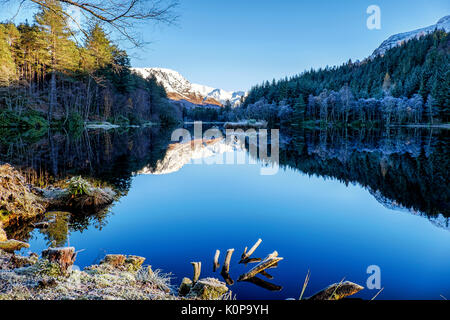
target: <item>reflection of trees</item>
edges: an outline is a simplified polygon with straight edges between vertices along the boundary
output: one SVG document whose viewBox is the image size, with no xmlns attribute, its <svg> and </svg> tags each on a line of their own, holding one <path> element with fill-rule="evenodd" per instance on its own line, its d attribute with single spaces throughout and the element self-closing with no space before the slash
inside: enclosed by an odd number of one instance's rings
<svg viewBox="0 0 450 320">
<path fill-rule="evenodd" d="M 136 130 L 86 131 L 77 136 L 56 132 L 36 140 L 28 141 L 19 137 L 26 136 L 27 132 L 10 142 L 0 140 L 0 161 L 10 163 L 22 170 L 31 182 L 41 185 L 49 184 L 61 179 L 77 175 L 81 175 L 87 178 L 91 177 L 113 185 L 121 191 L 128 190 L 132 173 L 137 171 L 148 164 L 152 164 L 164 156 L 167 146 L 170 141 L 171 130 L 158 128 L 145 128 Z"/>
<path fill-rule="evenodd" d="M 286 143 L 281 145 L 280 156 L 280 162 L 281 166 L 291 167 L 312 175 L 335 178 L 345 183 L 357 183 L 371 190 L 377 190 L 384 197 L 407 208 L 417 210 L 430 215 L 441 213 L 448 217 L 450 213 L 449 200 L 450 196 L 448 174 L 449 163 L 448 142 L 448 131 L 403 128 L 386 131 L 337 129 L 321 130 L 298 130 L 285 133 Z"/>
<path fill-rule="evenodd" d="M 449 130 L 400 128 L 387 130 L 336 128 L 325 130 L 312 130 L 297 128 L 296 130 L 282 131 L 280 143 L 280 166 L 292 168 L 311 175 L 334 178 L 346 183 L 357 183 L 371 191 L 383 205 L 397 206 L 416 210 L 431 216 L 441 213 L 446 217 L 450 216 L 449 200 L 450 196 L 448 172 L 449 164 Z M 134 130 L 90 131 L 76 136 L 60 133 L 55 133 L 39 138 L 32 134 L 32 140 L 26 134 L 16 135 L 10 139 L 0 139 L 0 162 L 8 162 L 20 168 L 29 181 L 42 186 L 76 175 L 81 175 L 89 179 L 96 185 L 111 184 L 118 190 L 120 195 L 125 195 L 129 189 L 132 175 L 145 167 L 155 167 L 157 162 L 165 157 L 172 130 L 156 128 L 143 128 Z M 94 215 L 78 214 L 70 217 L 67 227 L 71 230 L 84 231 L 90 224 L 100 229 L 106 224 L 109 211 L 108 208 Z M 62 222 L 45 231 L 49 241 L 64 242 L 64 223 Z M 6 230 L 17 239 L 28 239 L 32 228 L 27 225 Z M 245 140 L 244 148 L 249 149 L 249 141 Z"/>
<path fill-rule="evenodd" d="M 86 131 L 77 136 L 73 136 L 59 132 L 51 133 L 38 139 L 28 139 L 27 133 L 18 133 L 12 140 L 0 139 L 0 162 L 10 163 L 20 170 L 30 183 L 42 187 L 52 184 L 76 175 L 80 175 L 86 178 L 95 186 L 113 185 L 121 197 L 129 191 L 133 173 L 148 165 L 153 165 L 165 155 L 170 139 L 172 129 L 150 128 L 143 128 L 134 130 Z M 109 207 L 93 214 L 89 214 L 82 212 L 73 212 L 68 218 L 59 214 L 54 217 L 45 217 L 44 220 L 52 220 L 48 228 L 40 230 L 45 236 L 49 244 L 63 245 L 66 241 L 69 230 L 76 231 L 82 231 L 91 225 L 99 229 L 106 225 Z M 9 235 L 17 239 L 29 240 L 32 229 L 31 225 L 16 225 L 7 230 Z"/>
<path fill-rule="evenodd" d="M 46 219 L 51 220 L 47 228 L 41 230 L 45 237 L 48 246 L 52 245 L 58 247 L 64 246 L 67 240 L 69 232 L 69 225 L 70 213 L 66 212 L 51 212 L 46 214 Z"/>
</svg>

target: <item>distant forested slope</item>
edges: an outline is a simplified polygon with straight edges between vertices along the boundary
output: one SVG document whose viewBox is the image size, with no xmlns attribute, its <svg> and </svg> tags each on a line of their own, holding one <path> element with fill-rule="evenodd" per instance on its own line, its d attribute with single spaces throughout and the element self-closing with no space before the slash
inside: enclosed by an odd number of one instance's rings
<svg viewBox="0 0 450 320">
<path fill-rule="evenodd" d="M 333 122 L 342 122 L 346 123 L 357 122 L 365 123 L 370 122 L 387 124 L 450 122 L 450 43 L 449 33 L 437 30 L 435 32 L 417 39 L 410 40 L 401 46 L 393 48 L 382 55 L 359 62 L 350 61 L 342 66 L 308 71 L 293 77 L 271 82 L 267 81 L 252 88 L 243 106 L 228 114 L 228 118 L 260 118 L 273 122 L 299 122 L 311 120 L 319 120 L 326 123 Z"/>
</svg>

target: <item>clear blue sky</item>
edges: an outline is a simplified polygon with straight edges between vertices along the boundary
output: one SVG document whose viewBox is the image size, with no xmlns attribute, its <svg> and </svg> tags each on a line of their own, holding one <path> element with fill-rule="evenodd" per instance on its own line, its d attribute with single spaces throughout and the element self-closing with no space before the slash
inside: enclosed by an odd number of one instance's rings
<svg viewBox="0 0 450 320">
<path fill-rule="evenodd" d="M 177 11 L 180 16 L 177 26 L 146 25 L 141 28 L 146 41 L 151 42 L 145 49 L 129 50 L 134 67 L 165 67 L 179 71 L 190 81 L 230 90 L 248 89 L 253 85 L 262 81 L 297 74 L 307 69 L 341 64 L 349 59 L 355 60 L 367 57 L 384 40 L 393 34 L 431 25 L 444 16 L 450 14 L 450 0 L 345 0 L 341 1 L 329 0 L 302 1 L 298 0 L 226 0 L 180 0 L 181 3 Z M 370 30 L 366 28 L 367 7 L 374 4 L 381 8 L 381 30 Z M 2 20 L 5 14 L 0 14 Z"/>
</svg>

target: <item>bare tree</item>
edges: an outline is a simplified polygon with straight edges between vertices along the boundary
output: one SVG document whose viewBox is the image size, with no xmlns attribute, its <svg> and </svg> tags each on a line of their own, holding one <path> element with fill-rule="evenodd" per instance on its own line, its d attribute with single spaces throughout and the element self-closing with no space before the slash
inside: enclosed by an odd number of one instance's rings
<svg viewBox="0 0 450 320">
<path fill-rule="evenodd" d="M 79 9 L 80 13 L 89 21 L 95 20 L 111 27 L 111 29 L 117 32 L 135 46 L 139 46 L 143 44 L 135 32 L 136 25 L 140 22 L 150 21 L 171 24 L 175 22 L 177 17 L 173 10 L 178 4 L 178 0 L 57 0 L 62 4 Z M 49 0 L 20 0 L 17 10 L 18 13 L 23 6 L 29 4 L 50 9 L 48 4 Z M 56 14 L 66 17 L 76 25 L 82 33 L 87 34 L 86 26 L 83 26 L 79 20 L 63 9 Z M 0 0 L 0 6 L 10 6 L 12 3 L 17 4 L 16 0 Z"/>
</svg>

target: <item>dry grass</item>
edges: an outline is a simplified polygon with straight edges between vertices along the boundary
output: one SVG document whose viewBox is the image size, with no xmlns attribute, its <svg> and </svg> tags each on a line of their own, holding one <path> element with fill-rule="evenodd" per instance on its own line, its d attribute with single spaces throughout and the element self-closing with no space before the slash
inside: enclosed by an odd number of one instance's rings
<svg viewBox="0 0 450 320">
<path fill-rule="evenodd" d="M 31 190 L 24 177 L 16 170 L 8 164 L 0 165 L 0 209 L 1 217 L 4 222 L 14 219 L 29 219 L 45 212 L 45 206 L 38 196 L 35 195 Z"/>
</svg>

